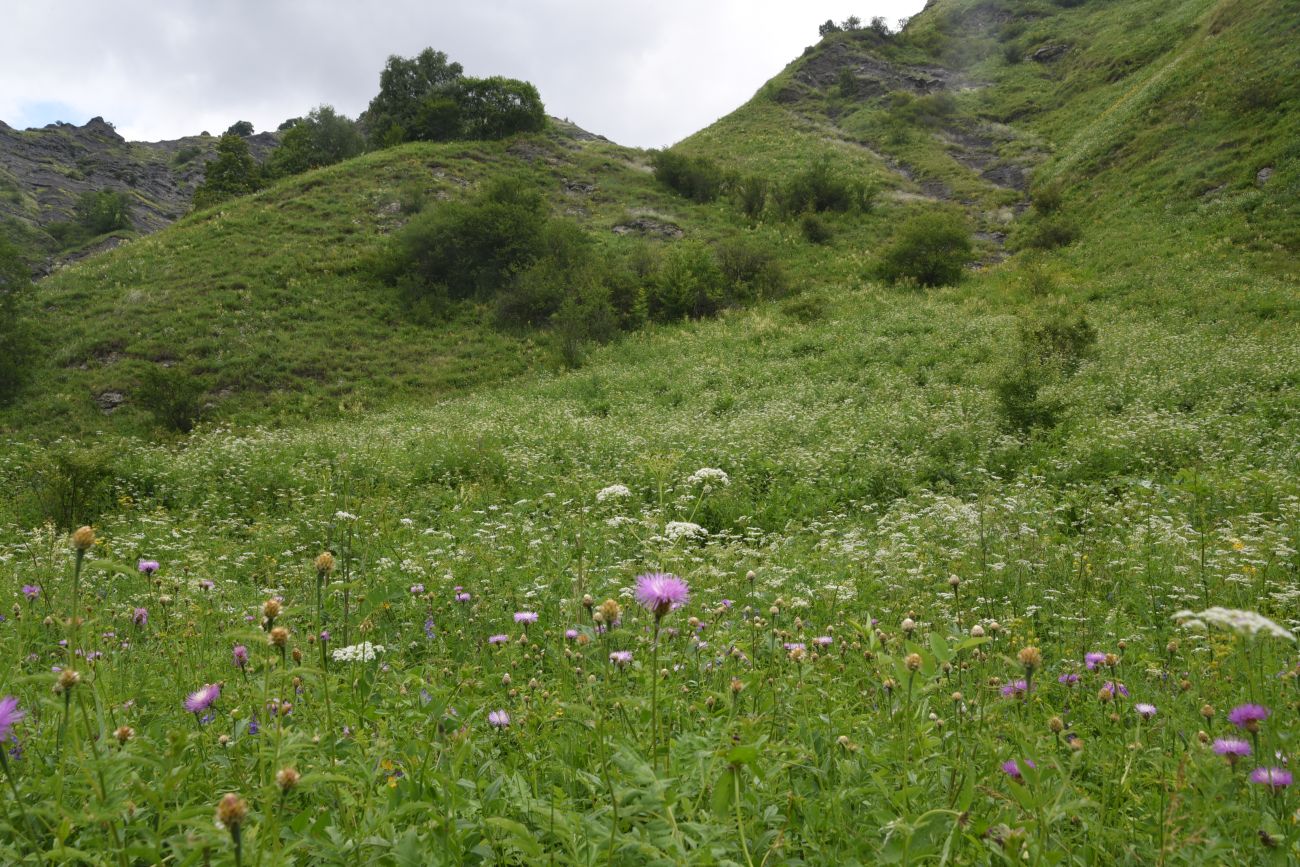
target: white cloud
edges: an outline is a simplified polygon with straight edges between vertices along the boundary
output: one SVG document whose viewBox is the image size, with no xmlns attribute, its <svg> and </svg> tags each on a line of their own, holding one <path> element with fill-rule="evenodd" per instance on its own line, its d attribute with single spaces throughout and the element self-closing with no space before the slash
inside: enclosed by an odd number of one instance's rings
<svg viewBox="0 0 1300 867">
<path fill-rule="evenodd" d="M 337 0 L 171 0 L 165 4 L 145 0 L 7 0 L 0 37 L 0 120 L 20 123 L 34 104 L 64 103 L 74 114 L 73 123 L 101 114 L 130 139 L 151 140 L 224 129 L 237 119 L 249 119 L 261 131 L 326 102 L 355 117 L 378 89 L 379 73 L 388 54 L 412 55 L 429 45 L 462 63 L 470 75 L 498 74 L 528 79 L 538 86 L 549 112 L 625 144 L 651 147 L 673 143 L 734 109 L 817 38 L 817 25 L 828 18 L 883 16 L 890 21 L 919 10 L 924 0 L 832 0 L 817 6 L 778 0 L 661 0 L 653 4 L 584 0 L 478 0 L 474 3 L 382 0 L 366 3 Z"/>
</svg>

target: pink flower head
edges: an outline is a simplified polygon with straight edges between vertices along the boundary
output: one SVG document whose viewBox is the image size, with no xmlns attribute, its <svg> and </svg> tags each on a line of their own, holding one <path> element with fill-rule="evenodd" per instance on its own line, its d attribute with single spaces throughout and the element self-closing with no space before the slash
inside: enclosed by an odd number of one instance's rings
<svg viewBox="0 0 1300 867">
<path fill-rule="evenodd" d="M 1030 690 L 1030 686 L 1025 679 L 1019 679 L 1005 685 L 1001 689 L 1001 695 L 1005 698 L 1015 697 L 1026 693 Z"/>
<path fill-rule="evenodd" d="M 142 627 L 148 623 L 148 613 L 146 608 L 138 607 L 133 610 L 132 621 L 138 627 Z"/>
<path fill-rule="evenodd" d="M 830 636 L 819 636 L 812 639 L 812 643 L 816 646 L 821 647 L 829 647 L 833 642 L 833 638 Z"/>
<path fill-rule="evenodd" d="M 1036 768 L 1036 764 L 1030 759 L 1018 760 L 1012 759 L 1005 762 L 1000 766 L 1003 772 L 1013 779 L 1018 781 L 1022 779 L 1021 766 L 1026 766 L 1030 768 Z"/>
<path fill-rule="evenodd" d="M 490 636 L 487 640 L 490 645 L 504 644 L 509 640 L 509 636 L 505 634 L 497 634 Z"/>
<path fill-rule="evenodd" d="M 514 622 L 521 624 L 532 624 L 538 622 L 539 616 L 536 612 L 526 611 L 518 611 L 513 616 Z"/>
<path fill-rule="evenodd" d="M 1107 654 L 1100 652 L 1087 652 L 1084 658 L 1087 670 L 1093 670 L 1105 660 Z"/>
<path fill-rule="evenodd" d="M 511 721 L 508 712 L 504 710 L 495 710 L 488 713 L 488 720 L 489 724 L 496 728 L 503 729 L 509 726 Z"/>
<path fill-rule="evenodd" d="M 1265 706 L 1254 704 L 1244 704 L 1233 708 L 1229 713 L 1227 718 L 1230 723 L 1239 728 L 1254 732 L 1258 730 L 1259 723 L 1269 718 L 1271 711 Z"/>
<path fill-rule="evenodd" d="M 1251 744 L 1245 740 L 1233 738 L 1221 738 L 1214 741 L 1212 745 L 1213 752 L 1227 758 L 1231 761 L 1251 755 L 1252 751 Z"/>
<path fill-rule="evenodd" d="M 198 714 L 208 709 L 219 699 L 221 692 L 220 684 L 207 684 L 193 692 L 184 700 L 184 708 L 191 713 Z"/>
<path fill-rule="evenodd" d="M 1069 686 L 1073 685 L 1079 681 L 1079 675 L 1075 673 L 1068 673 L 1058 676 L 1058 682 Z"/>
<path fill-rule="evenodd" d="M 635 597 L 640 605 L 655 615 L 656 619 L 661 618 L 671 610 L 679 608 L 689 600 L 689 588 L 686 582 L 678 576 L 662 573 L 650 573 L 639 576 L 636 580 Z"/>
<path fill-rule="evenodd" d="M 0 743 L 10 738 L 13 726 L 26 716 L 26 712 L 18 708 L 18 698 L 14 696 L 7 696 L 0 700 Z"/>
<path fill-rule="evenodd" d="M 240 669 L 244 669 L 248 662 L 248 651 L 246 646 L 242 645 L 235 645 L 232 652 L 233 664 Z"/>
<path fill-rule="evenodd" d="M 151 575 L 158 571 L 160 567 L 159 561 L 142 559 L 138 561 L 138 570 L 145 575 Z"/>
<path fill-rule="evenodd" d="M 566 639 L 571 640 L 575 640 L 578 638 L 579 634 L 578 630 L 572 628 L 566 630 L 564 634 Z"/>
<path fill-rule="evenodd" d="M 1251 772 L 1249 779 L 1252 783 L 1269 786 L 1276 792 L 1292 784 L 1293 778 L 1292 773 L 1282 768 L 1272 767 L 1260 767 Z"/>
<path fill-rule="evenodd" d="M 1145 703 L 1135 703 L 1134 710 L 1145 720 L 1149 720 L 1155 716 L 1157 712 L 1157 708 L 1153 704 Z"/>
<path fill-rule="evenodd" d="M 462 592 L 458 590 L 455 594 L 454 601 L 458 603 L 467 603 L 471 601 L 471 595 L 467 592 Z"/>
<path fill-rule="evenodd" d="M 633 655 L 631 651 L 622 650 L 610 652 L 609 656 L 610 662 L 620 667 L 624 667 L 632 662 Z"/>
<path fill-rule="evenodd" d="M 22 592 L 28 601 L 32 601 L 39 597 L 41 590 L 38 585 L 24 585 L 22 588 Z"/>
<path fill-rule="evenodd" d="M 410 594 L 417 596 L 425 593 L 425 586 L 421 583 L 415 583 L 409 588 Z"/>
</svg>

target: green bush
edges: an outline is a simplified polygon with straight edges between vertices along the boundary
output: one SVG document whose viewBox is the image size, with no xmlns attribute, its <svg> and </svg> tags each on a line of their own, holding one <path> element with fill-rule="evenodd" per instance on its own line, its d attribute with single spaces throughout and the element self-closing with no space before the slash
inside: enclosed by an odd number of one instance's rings
<svg viewBox="0 0 1300 867">
<path fill-rule="evenodd" d="M 384 257 L 375 264 L 380 278 L 421 295 L 441 295 L 454 300 L 476 297 L 491 297 L 509 281 L 515 273 L 527 267 L 542 254 L 543 233 L 547 220 L 544 200 L 531 180 L 520 177 L 503 177 L 496 180 L 469 201 L 443 203 L 416 216 L 395 237 Z"/>
<path fill-rule="evenodd" d="M 800 227 L 805 240 L 817 245 L 829 244 L 833 239 L 833 232 L 824 220 L 813 212 L 806 212 L 801 220 Z"/>
<path fill-rule="evenodd" d="M 879 275 L 888 282 L 913 281 L 922 286 L 950 285 L 959 281 L 972 253 L 969 229 L 961 217 L 950 212 L 930 212 L 913 217 L 905 222 L 884 252 L 878 270 Z"/>
<path fill-rule="evenodd" d="M 719 244 L 715 251 L 716 261 L 726 287 L 726 302 L 731 304 L 759 299 L 766 300 L 782 297 L 788 290 L 788 280 L 779 260 L 772 251 L 758 243 L 739 239 L 732 239 Z"/>
<path fill-rule="evenodd" d="M 869 211 L 873 202 L 874 190 L 861 180 L 847 177 L 837 171 L 829 156 L 823 156 L 804 169 L 794 174 L 777 192 L 777 198 L 780 209 L 787 217 L 809 212 L 821 212 L 832 211 L 845 212 L 854 210 Z"/>
<path fill-rule="evenodd" d="M 0 237 L 0 403 L 7 401 L 19 390 L 28 371 L 30 356 L 34 348 L 24 314 L 24 308 L 30 288 L 30 272 L 17 247 Z"/>
<path fill-rule="evenodd" d="M 705 203 L 716 200 L 724 188 L 725 178 L 722 168 L 713 160 L 703 157 L 693 157 L 671 150 L 653 151 L 651 161 L 656 179 L 679 194 L 696 202 Z"/>
<path fill-rule="evenodd" d="M 1096 331 L 1081 313 L 1056 304 L 1021 319 L 1018 329 L 1016 351 L 992 384 L 1001 419 L 1009 429 L 1024 433 L 1036 428 L 1049 429 L 1058 424 L 1066 405 L 1060 397 L 1044 394 L 1044 390 L 1073 376 L 1090 352 L 1096 341 Z"/>
<path fill-rule="evenodd" d="M 152 414 L 156 422 L 165 429 L 183 433 L 188 433 L 201 415 L 201 403 L 205 388 L 202 381 L 175 368 L 151 365 L 142 373 L 136 396 L 137 403 Z"/>
<path fill-rule="evenodd" d="M 682 241 L 673 245 L 666 255 L 656 280 L 647 293 L 647 304 L 650 317 L 656 321 L 672 321 L 690 317 L 695 318 L 713 315 L 723 306 L 727 282 L 709 246 L 696 241 Z"/>
<path fill-rule="evenodd" d="M 217 141 L 216 158 L 206 164 L 204 182 L 194 191 L 193 204 L 196 209 L 206 208 L 231 198 L 256 191 L 262 184 L 261 168 L 250 154 L 247 142 L 242 136 L 227 132 Z"/>
<path fill-rule="evenodd" d="M 496 311 L 498 323 L 511 327 L 546 325 L 565 303 L 567 297 L 577 291 L 602 283 L 598 261 L 593 252 L 591 240 L 579 226 L 569 221 L 551 220 L 541 230 L 535 258 L 528 266 L 519 271 L 497 295 Z"/>
<path fill-rule="evenodd" d="M 1057 213 L 1049 216 L 1034 217 L 1017 223 L 1010 234 L 1009 245 L 1012 250 L 1050 250 L 1069 245 L 1078 239 L 1081 233 L 1077 223 L 1062 214 Z"/>
<path fill-rule="evenodd" d="M 80 195 L 74 208 L 75 221 L 85 238 L 91 238 L 114 231 L 130 229 L 130 196 L 124 192 L 107 190 L 85 192 Z"/>
<path fill-rule="evenodd" d="M 364 149 L 364 139 L 357 124 L 345 116 L 338 114 L 332 106 L 322 105 L 312 110 L 305 118 L 301 118 L 284 133 L 278 147 L 272 152 L 267 165 L 268 174 L 274 177 L 282 177 L 333 164 L 360 154 Z"/>
<path fill-rule="evenodd" d="M 732 188 L 738 208 L 750 219 L 757 219 L 762 216 L 766 206 L 771 185 L 767 178 L 759 175 L 748 175 L 737 179 Z"/>
<path fill-rule="evenodd" d="M 110 447 L 101 445 L 85 447 L 60 443 L 39 454 L 25 473 L 28 488 L 24 499 L 29 500 L 24 510 L 29 512 L 32 525 L 49 520 L 63 531 L 94 522 L 103 514 L 113 508 L 116 477 L 113 451 Z"/>
</svg>

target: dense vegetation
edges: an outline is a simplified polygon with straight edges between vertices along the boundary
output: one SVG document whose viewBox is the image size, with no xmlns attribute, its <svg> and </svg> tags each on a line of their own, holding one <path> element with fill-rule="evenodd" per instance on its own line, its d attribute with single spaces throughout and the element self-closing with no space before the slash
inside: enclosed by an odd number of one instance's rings
<svg viewBox="0 0 1300 867">
<path fill-rule="evenodd" d="M 10 596 L 0 725 L 9 808 L 0 814 L 2 857 L 104 863 L 846 863 L 1287 863 L 1300 857 L 1294 779 L 1300 615 L 1300 311 L 1294 226 L 1300 86 L 1283 75 L 1298 14 L 1287 4 L 1146 0 L 1124 4 L 939 0 L 900 32 L 847 20 L 736 113 L 658 156 L 567 136 L 559 129 L 491 142 L 410 143 L 290 177 L 48 280 L 32 290 L 43 354 L 4 419 L 12 436 L 0 460 L 0 573 Z M 866 73 L 886 63 L 923 71 L 932 95 L 882 88 Z M 91 399 L 120 391 L 126 402 L 105 416 Z M 695 196 L 696 177 L 719 181 L 716 196 Z"/>
</svg>

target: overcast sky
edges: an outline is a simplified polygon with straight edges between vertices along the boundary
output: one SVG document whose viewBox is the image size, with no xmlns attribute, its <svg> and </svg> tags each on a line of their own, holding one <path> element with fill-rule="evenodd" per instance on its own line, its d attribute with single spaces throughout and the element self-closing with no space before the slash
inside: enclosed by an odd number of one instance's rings
<svg viewBox="0 0 1300 867">
<path fill-rule="evenodd" d="M 427 46 L 444 51 L 472 76 L 504 75 L 534 82 L 549 112 L 623 144 L 650 147 L 669 145 L 730 112 L 818 38 L 817 24 L 831 18 L 884 16 L 890 24 L 921 9 L 924 0 L 590 0 L 111 0 L 3 0 L 0 31 L 0 119 L 19 129 L 60 120 L 80 124 L 100 114 L 130 140 L 170 139 L 206 130 L 218 134 L 236 120 L 249 119 L 260 132 L 324 102 L 355 118 L 378 89 L 378 76 L 388 54 L 414 55 Z"/>
</svg>

